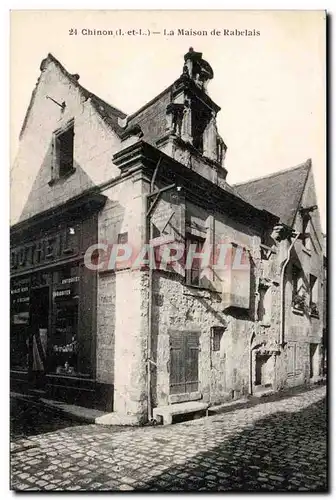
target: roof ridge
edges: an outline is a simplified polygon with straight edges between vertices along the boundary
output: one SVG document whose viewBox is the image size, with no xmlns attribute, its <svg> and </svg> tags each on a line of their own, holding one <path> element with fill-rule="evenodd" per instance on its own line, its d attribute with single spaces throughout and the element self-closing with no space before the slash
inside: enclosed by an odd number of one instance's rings
<svg viewBox="0 0 336 500">
<path fill-rule="evenodd" d="M 77 78 L 74 77 L 75 74 L 73 74 L 69 73 L 67 69 L 64 66 L 52 53 L 48 53 L 48 55 L 46 59 L 50 59 L 59 66 L 62 71 L 65 72 L 68 77 L 72 79 L 77 86 L 90 96 L 98 99 L 117 112 L 121 113 L 125 117 L 128 115 L 115 106 L 111 104 L 96 94 L 87 89 L 79 83 Z M 42 64 L 45 60 L 41 62 L 41 66 Z"/>
<path fill-rule="evenodd" d="M 78 82 L 78 75 L 69 73 L 69 72 L 57 58 L 53 54 L 49 52 L 46 58 L 43 59 L 40 64 L 40 75 L 39 75 L 31 96 L 30 100 L 22 125 L 19 136 L 21 138 L 26 126 L 31 108 L 32 108 L 36 93 L 38 85 L 40 81 L 42 72 L 46 65 L 48 61 L 52 61 L 69 80 L 88 98 L 92 98 L 97 101 L 99 101 L 109 107 L 111 112 L 115 114 L 117 119 L 118 117 L 125 118 L 128 115 L 118 108 L 117 108 L 84 87 Z M 98 114 L 100 109 L 97 109 Z M 104 119 L 104 116 L 101 117 Z"/>
<path fill-rule="evenodd" d="M 127 116 L 127 121 L 131 121 L 133 119 L 139 114 L 154 103 L 155 102 L 167 92 L 171 89 L 174 84 L 175 83 L 172 83 L 158 94 L 135 111 Z"/>
<path fill-rule="evenodd" d="M 306 161 L 296 166 L 283 169 L 273 173 L 262 176 L 256 177 L 246 181 L 233 184 L 231 185 L 235 187 L 244 185 L 259 181 L 265 179 L 288 173 L 301 168 L 307 168 L 307 169 L 311 168 L 312 163 L 310 158 L 306 160 Z"/>
</svg>

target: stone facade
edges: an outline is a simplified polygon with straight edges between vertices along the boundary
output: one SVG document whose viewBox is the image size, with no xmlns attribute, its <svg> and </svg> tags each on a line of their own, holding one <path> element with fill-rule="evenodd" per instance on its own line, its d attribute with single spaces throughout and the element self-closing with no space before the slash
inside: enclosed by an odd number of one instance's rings
<svg viewBox="0 0 336 500">
<path fill-rule="evenodd" d="M 200 54 L 191 49 L 186 55 L 182 74 L 175 83 L 136 113 L 128 117 L 84 89 L 78 82 L 78 75 L 71 75 L 50 54 L 41 66 L 41 73 L 23 126 L 19 151 L 12 169 L 12 220 L 14 229 L 50 210 L 67 204 L 80 195 L 94 191 L 104 196 L 105 203 L 98 213 L 95 236 L 98 243 L 105 244 L 105 264 L 110 260 L 109 247 L 122 243 L 132 247 L 133 255 L 139 253 L 148 242 L 162 237 L 184 245 L 189 241 L 201 241 L 214 251 L 222 244 L 228 245 L 230 258 L 241 250 L 246 259 L 244 271 L 208 267 L 195 286 L 184 268 L 155 269 L 151 272 L 147 266 L 124 263 L 115 270 L 103 265 L 97 272 L 97 316 L 91 334 L 95 339 L 95 381 L 114 387 L 114 413 L 144 423 L 150 416 L 152 407 L 199 399 L 215 404 L 250 394 L 307 383 L 319 378 L 322 330 L 323 268 L 318 210 L 307 211 L 310 227 L 309 245 L 300 238 L 293 243 L 296 233 L 302 233 L 304 208 L 316 205 L 312 174 L 310 168 L 293 224 L 287 225 L 274 211 L 254 206 L 227 183 L 225 164 L 226 146 L 217 131 L 216 116 L 220 108 L 209 98 L 206 85 L 213 76 L 212 69 Z M 71 120 L 74 124 L 73 172 L 68 177 L 50 182 L 55 154 L 54 134 Z M 293 307 L 293 265 L 304 270 L 302 279 L 308 302 L 300 309 Z M 314 284 L 314 300 L 308 300 L 310 283 Z"/>
</svg>

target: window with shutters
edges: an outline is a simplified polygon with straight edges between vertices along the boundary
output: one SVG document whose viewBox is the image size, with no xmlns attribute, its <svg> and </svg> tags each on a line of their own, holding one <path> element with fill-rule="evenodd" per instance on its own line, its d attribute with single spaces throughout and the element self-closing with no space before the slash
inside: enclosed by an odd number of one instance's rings
<svg viewBox="0 0 336 500">
<path fill-rule="evenodd" d="M 53 139 L 53 155 L 52 178 L 49 184 L 54 182 L 59 179 L 65 178 L 72 174 L 75 170 L 74 165 L 74 123 L 72 119 L 65 127 L 55 132 Z"/>
</svg>

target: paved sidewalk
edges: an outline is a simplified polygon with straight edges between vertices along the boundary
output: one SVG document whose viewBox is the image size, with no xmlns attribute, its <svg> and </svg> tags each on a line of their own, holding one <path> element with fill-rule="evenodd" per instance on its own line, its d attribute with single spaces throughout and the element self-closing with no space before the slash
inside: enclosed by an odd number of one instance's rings
<svg viewBox="0 0 336 500">
<path fill-rule="evenodd" d="M 326 443 L 326 387 L 322 386 L 277 401 L 265 402 L 246 408 L 237 408 L 230 412 L 165 427 L 160 426 L 122 429 L 93 425 L 79 425 L 73 422 L 59 421 L 59 429 L 22 438 L 14 435 L 11 466 L 12 478 L 11 488 L 20 491 L 52 490 L 60 491 L 91 490 L 194 491 L 326 491 L 327 486 Z"/>
</svg>

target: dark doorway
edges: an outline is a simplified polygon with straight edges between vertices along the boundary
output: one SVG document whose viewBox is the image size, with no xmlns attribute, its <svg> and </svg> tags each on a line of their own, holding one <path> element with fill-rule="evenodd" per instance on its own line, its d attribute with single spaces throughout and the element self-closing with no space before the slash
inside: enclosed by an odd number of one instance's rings
<svg viewBox="0 0 336 500">
<path fill-rule="evenodd" d="M 50 337 L 49 332 L 49 286 L 45 286 L 31 290 L 31 317 L 30 324 L 29 347 L 29 369 L 33 385 L 39 388 L 43 387 L 45 383 L 45 375 L 47 371 L 47 350 L 48 342 Z"/>
</svg>

